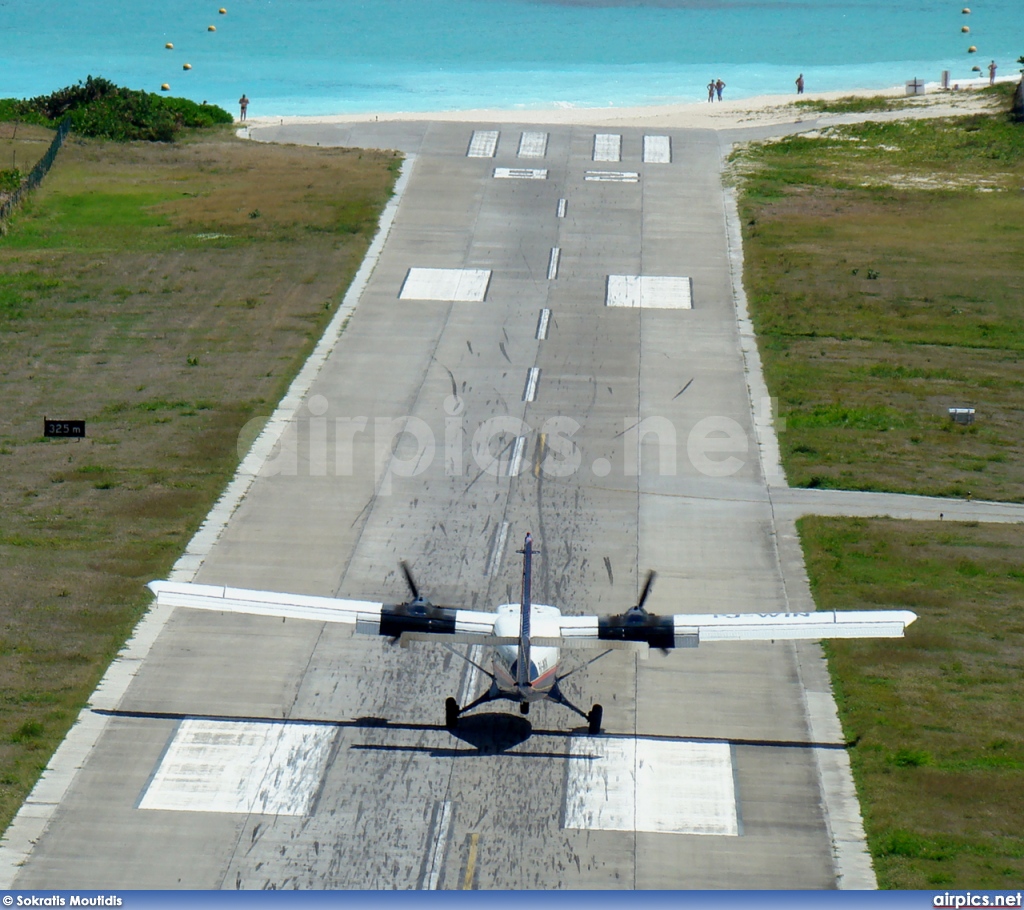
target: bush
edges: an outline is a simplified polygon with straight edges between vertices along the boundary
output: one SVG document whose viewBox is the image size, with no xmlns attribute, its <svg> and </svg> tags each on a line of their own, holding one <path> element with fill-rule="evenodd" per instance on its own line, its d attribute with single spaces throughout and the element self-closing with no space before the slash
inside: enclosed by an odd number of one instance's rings
<svg viewBox="0 0 1024 910">
<path fill-rule="evenodd" d="M 80 135 L 124 141 L 135 140 L 172 141 L 177 133 L 186 128 L 203 128 L 234 121 L 230 113 L 215 105 L 201 105 L 185 98 L 174 98 L 118 86 L 109 80 L 89 75 L 86 80 L 46 95 L 23 101 L 8 99 L 0 101 L 0 116 L 55 123 L 67 116 L 71 117 L 73 130 Z"/>
</svg>

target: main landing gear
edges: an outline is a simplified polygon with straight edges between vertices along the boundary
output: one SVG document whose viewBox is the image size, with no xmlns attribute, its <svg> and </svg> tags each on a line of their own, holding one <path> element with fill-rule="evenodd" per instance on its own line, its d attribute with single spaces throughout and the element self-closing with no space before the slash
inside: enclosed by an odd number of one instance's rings
<svg viewBox="0 0 1024 910">
<path fill-rule="evenodd" d="M 594 704 L 589 713 L 585 714 L 581 711 L 578 712 L 587 720 L 589 735 L 596 735 L 600 733 L 603 716 L 603 707 L 599 704 Z M 448 730 L 453 730 L 457 728 L 461 709 L 455 698 L 449 696 L 445 702 L 445 725 Z M 526 715 L 529 713 L 530 704 L 526 702 L 519 702 L 520 714 Z"/>
</svg>

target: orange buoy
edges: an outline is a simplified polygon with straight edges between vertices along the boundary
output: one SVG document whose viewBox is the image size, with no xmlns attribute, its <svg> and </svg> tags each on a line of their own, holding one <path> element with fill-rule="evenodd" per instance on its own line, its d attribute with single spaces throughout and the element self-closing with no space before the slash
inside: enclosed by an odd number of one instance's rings
<svg viewBox="0 0 1024 910">
<path fill-rule="evenodd" d="M 208 32 L 214 32 L 216 31 L 216 27 L 212 25 L 211 25 L 209 26 L 208 27 Z"/>
<path fill-rule="evenodd" d="M 964 33 L 969 33 L 971 29 L 967 26 L 963 26 L 961 30 L 963 34 Z"/>
<path fill-rule="evenodd" d="M 161 86 L 161 90 L 164 91 L 168 91 L 171 89 L 170 88 L 169 84 L 165 83 L 164 82 Z"/>
<path fill-rule="evenodd" d="M 185 63 L 182 68 L 187 71 L 192 69 L 192 67 L 190 63 Z"/>
<path fill-rule="evenodd" d="M 165 44 L 165 48 L 169 50 L 173 50 L 174 46 L 173 44 L 169 42 Z"/>
<path fill-rule="evenodd" d="M 976 46 L 971 45 L 968 49 L 968 53 L 975 53 L 978 51 L 977 50 Z"/>
</svg>

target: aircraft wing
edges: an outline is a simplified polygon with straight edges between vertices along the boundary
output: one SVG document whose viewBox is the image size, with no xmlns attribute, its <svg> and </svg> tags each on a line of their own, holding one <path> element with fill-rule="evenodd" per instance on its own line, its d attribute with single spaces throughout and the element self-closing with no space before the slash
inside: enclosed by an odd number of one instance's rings
<svg viewBox="0 0 1024 910">
<path fill-rule="evenodd" d="M 721 641 L 812 640 L 842 638 L 895 638 L 903 636 L 906 627 L 916 620 L 916 613 L 904 610 L 855 611 L 828 611 L 763 614 L 677 614 L 673 616 L 660 616 L 635 609 L 616 616 L 560 617 L 560 628 L 563 644 L 569 646 L 597 641 L 635 641 L 661 648 L 695 647 L 704 642 Z"/>
<path fill-rule="evenodd" d="M 492 636 L 496 613 L 464 610 L 425 603 L 416 603 L 391 605 L 375 602 L 244 589 L 222 586 L 162 581 L 153 581 L 148 586 L 156 596 L 159 605 L 223 612 L 228 612 L 355 625 L 357 632 L 397 637 L 406 632 Z"/>
</svg>

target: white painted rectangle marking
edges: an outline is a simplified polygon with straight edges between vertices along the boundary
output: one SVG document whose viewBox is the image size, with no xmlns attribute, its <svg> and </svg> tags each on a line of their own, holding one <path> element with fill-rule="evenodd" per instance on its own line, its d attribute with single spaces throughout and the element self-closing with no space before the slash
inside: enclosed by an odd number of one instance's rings
<svg viewBox="0 0 1024 910">
<path fill-rule="evenodd" d="M 494 157 L 496 151 L 499 135 L 499 131 L 495 130 L 477 130 L 473 132 L 467 152 L 467 157 L 482 158 Z"/>
<path fill-rule="evenodd" d="M 399 299 L 414 300 L 427 300 L 457 302 L 479 302 L 484 300 L 491 275 L 491 270 L 463 269 L 410 268 L 399 294 Z"/>
<path fill-rule="evenodd" d="M 585 171 L 585 181 L 598 182 L 612 182 L 635 183 L 639 182 L 639 174 L 635 172 L 601 171 Z"/>
<path fill-rule="evenodd" d="M 643 161 L 646 163 L 671 163 L 671 144 L 669 136 L 645 135 L 643 139 Z"/>
<path fill-rule="evenodd" d="M 569 761 L 565 803 L 565 828 L 681 834 L 739 836 L 739 825 L 732 753 L 729 743 L 686 742 L 641 738 L 580 736 L 570 740 L 570 755 L 580 756 Z"/>
<path fill-rule="evenodd" d="M 548 169 L 514 168 L 500 167 L 494 169 L 494 178 L 499 179 L 514 179 L 547 180 Z"/>
<path fill-rule="evenodd" d="M 551 251 L 549 259 L 548 280 L 553 280 L 557 277 L 560 254 L 560 248 L 554 247 Z"/>
<path fill-rule="evenodd" d="M 566 217 L 567 211 L 567 198 L 562 198 L 558 200 L 557 213 L 557 217 L 562 218 Z"/>
<path fill-rule="evenodd" d="M 536 340 L 545 340 L 547 336 L 551 313 L 550 308 L 543 308 L 540 312 L 537 329 Z"/>
<path fill-rule="evenodd" d="M 518 157 L 523 158 L 541 158 L 545 157 L 549 133 L 538 131 L 524 131 L 521 135 L 518 153 Z"/>
<path fill-rule="evenodd" d="M 140 803 L 141 809 L 305 816 L 318 789 L 337 729 L 330 725 L 277 722 L 238 722 L 187 718 L 181 722 Z"/>
<path fill-rule="evenodd" d="M 445 801 L 440 804 L 435 823 L 430 829 L 428 835 L 431 839 L 426 865 L 426 873 L 424 885 L 426 890 L 437 890 L 443 865 L 445 851 L 452 819 L 452 802 Z"/>
<path fill-rule="evenodd" d="M 612 307 L 626 307 L 660 309 L 692 309 L 692 283 L 690 277 L 680 276 L 636 276 L 608 275 L 605 305 Z"/>
<path fill-rule="evenodd" d="M 522 467 L 523 454 L 526 440 L 526 436 L 518 436 L 514 444 L 508 470 L 508 476 L 514 477 L 519 475 Z"/>
<path fill-rule="evenodd" d="M 621 134 L 595 134 L 594 140 L 593 161 L 604 161 L 617 162 L 621 160 Z"/>
<path fill-rule="evenodd" d="M 524 390 L 523 397 L 523 402 L 531 402 L 535 400 L 536 391 L 540 373 L 540 368 L 534 367 L 529 369 Z"/>
</svg>

